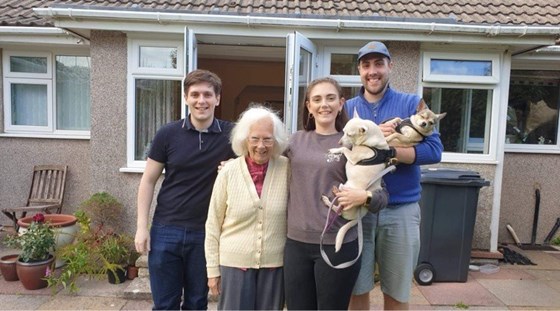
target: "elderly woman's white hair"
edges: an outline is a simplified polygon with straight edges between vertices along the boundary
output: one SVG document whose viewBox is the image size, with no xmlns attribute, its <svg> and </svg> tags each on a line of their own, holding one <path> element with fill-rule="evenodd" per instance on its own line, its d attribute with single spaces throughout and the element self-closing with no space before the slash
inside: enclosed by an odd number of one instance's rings
<svg viewBox="0 0 560 311">
<path fill-rule="evenodd" d="M 232 148 L 236 155 L 241 156 L 245 156 L 249 154 L 247 139 L 248 139 L 251 126 L 259 121 L 267 118 L 271 120 L 273 124 L 273 132 L 274 146 L 272 152 L 272 157 L 277 157 L 283 153 L 287 147 L 288 141 L 288 137 L 284 125 L 278 115 L 270 109 L 259 104 L 254 104 L 252 103 L 246 111 L 242 113 L 231 133 L 231 137 L 230 137 Z"/>
</svg>

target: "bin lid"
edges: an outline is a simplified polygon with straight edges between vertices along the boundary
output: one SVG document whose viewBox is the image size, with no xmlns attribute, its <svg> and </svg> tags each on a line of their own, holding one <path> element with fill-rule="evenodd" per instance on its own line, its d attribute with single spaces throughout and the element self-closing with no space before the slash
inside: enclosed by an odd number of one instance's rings
<svg viewBox="0 0 560 311">
<path fill-rule="evenodd" d="M 489 182 L 480 177 L 479 173 L 474 171 L 463 169 L 441 168 L 426 168 L 421 170 L 421 183 L 431 183 L 456 185 L 483 186 L 488 186 Z"/>
</svg>

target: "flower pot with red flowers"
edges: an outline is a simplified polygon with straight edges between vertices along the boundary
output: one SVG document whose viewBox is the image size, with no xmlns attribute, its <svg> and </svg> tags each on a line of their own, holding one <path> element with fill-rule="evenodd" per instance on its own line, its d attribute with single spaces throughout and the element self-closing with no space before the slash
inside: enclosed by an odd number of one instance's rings
<svg viewBox="0 0 560 311">
<path fill-rule="evenodd" d="M 59 249 L 73 242 L 79 228 L 77 223 L 77 219 L 74 215 L 62 214 L 44 214 L 44 222 L 53 228 L 55 239 L 55 249 Z M 19 233 L 23 234 L 26 232 L 33 221 L 34 216 L 28 216 L 18 220 L 18 225 L 20 226 Z M 56 262 L 55 267 L 58 268 L 64 265 L 65 261 L 61 258 L 56 258 Z"/>
<path fill-rule="evenodd" d="M 51 253 L 55 245 L 55 236 L 52 228 L 45 220 L 44 215 L 39 213 L 35 215 L 26 232 L 22 234 L 16 234 L 8 236 L 7 242 L 8 246 L 20 248 L 21 252 L 16 263 L 16 269 L 18 277 L 25 288 L 30 290 L 43 288 L 48 285 L 46 278 L 54 268 L 54 257 Z"/>
</svg>

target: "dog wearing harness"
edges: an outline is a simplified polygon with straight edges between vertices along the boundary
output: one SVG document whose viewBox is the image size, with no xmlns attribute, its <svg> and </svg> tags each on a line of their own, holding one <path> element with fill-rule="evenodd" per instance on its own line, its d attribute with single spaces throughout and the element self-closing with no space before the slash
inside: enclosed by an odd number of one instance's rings
<svg viewBox="0 0 560 311">
<path fill-rule="evenodd" d="M 330 154 L 344 154 L 347 160 L 345 168 L 347 180 L 341 187 L 345 187 L 372 191 L 381 188 L 381 177 L 396 168 L 390 160 L 394 155 L 394 150 L 389 147 L 381 130 L 373 121 L 361 119 L 354 111 L 354 117 L 348 121 L 343 130 L 344 134 L 339 142 L 343 147 L 329 149 Z M 331 200 L 324 194 L 321 199 L 329 208 L 329 212 L 323 233 L 321 237 L 321 253 L 325 262 L 334 268 L 342 268 L 350 266 L 358 259 L 361 253 L 363 240 L 361 218 L 369 211 L 365 205 L 342 210 L 336 203 L 337 197 Z M 339 252 L 347 230 L 358 224 L 358 235 L 359 249 L 358 256 L 352 261 L 333 266 L 322 248 L 322 239 L 325 232 L 329 229 L 332 222 L 330 218 L 331 210 L 349 221 L 338 230 L 335 242 L 335 252 Z"/>
<path fill-rule="evenodd" d="M 437 114 L 428 109 L 425 104 L 418 105 L 422 108 L 415 114 L 406 119 L 394 118 L 384 122 L 396 124 L 395 132 L 385 138 L 391 147 L 411 147 L 422 141 L 425 137 L 430 136 L 433 132 L 436 123 L 440 120 L 445 117 L 446 113 Z"/>
</svg>

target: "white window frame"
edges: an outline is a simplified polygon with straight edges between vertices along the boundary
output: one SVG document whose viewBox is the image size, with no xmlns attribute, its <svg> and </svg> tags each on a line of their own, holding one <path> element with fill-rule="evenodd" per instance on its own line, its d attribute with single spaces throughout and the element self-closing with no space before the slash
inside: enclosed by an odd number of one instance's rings
<svg viewBox="0 0 560 311">
<path fill-rule="evenodd" d="M 55 58 L 58 56 L 90 56 L 87 51 L 75 49 L 53 49 L 48 51 L 42 50 L 33 51 L 11 50 L 4 50 L 2 62 L 3 62 L 4 114 L 4 132 L 0 133 L 0 137 L 20 137 L 43 138 L 80 139 L 90 139 L 90 130 L 65 130 L 56 128 L 56 87 L 56 76 L 54 73 Z M 11 84 L 38 84 L 47 86 L 47 126 L 12 125 L 11 106 Z M 11 71 L 10 60 L 11 56 L 34 57 L 47 57 L 47 73 L 24 73 Z"/>
<path fill-rule="evenodd" d="M 487 115 L 485 132 L 485 136 L 489 137 L 487 154 L 456 153 L 454 152 L 443 152 L 442 157 L 442 162 L 455 163 L 472 163 L 497 164 L 498 148 L 499 148 L 498 139 L 504 139 L 498 135 L 499 131 L 501 96 L 500 96 L 503 85 L 510 82 L 500 81 L 501 56 L 499 52 L 493 53 L 483 53 L 445 52 L 425 51 L 421 53 L 422 71 L 422 79 L 420 87 L 420 95 L 425 87 L 442 88 L 481 89 L 487 89 L 492 90 L 492 101 L 487 108 Z M 492 61 L 492 76 L 487 77 L 477 76 L 447 75 L 436 75 L 430 73 L 430 59 L 435 59 L 458 60 L 485 60 Z"/>
<path fill-rule="evenodd" d="M 500 80 L 500 58 L 499 54 L 493 53 L 457 53 L 435 52 L 424 52 L 423 61 L 423 81 L 428 82 L 447 82 L 452 81 L 455 83 L 492 84 L 497 84 Z M 490 61 L 492 64 L 492 75 L 490 76 L 453 75 L 441 74 L 431 74 L 431 63 L 432 59 L 440 59 L 454 61 L 452 60 L 477 61 Z"/>
<path fill-rule="evenodd" d="M 4 54 L 3 64 L 4 64 L 4 77 L 20 78 L 43 79 L 53 79 L 53 55 L 48 52 L 41 52 L 19 51 L 5 51 Z M 47 72 L 42 74 L 40 73 L 33 73 L 11 72 L 10 59 L 12 56 L 17 57 L 29 57 L 46 58 L 47 62 Z"/>
<path fill-rule="evenodd" d="M 323 61 L 323 68 L 324 76 L 330 76 L 336 80 L 344 87 L 362 87 L 361 80 L 359 74 L 355 75 L 332 75 L 330 71 L 331 65 L 332 54 L 349 54 L 353 55 L 356 54 L 356 47 L 341 47 L 325 46 L 323 49 L 324 54 Z M 353 64 L 357 67 L 359 64 Z"/>
<path fill-rule="evenodd" d="M 512 61 L 511 70 L 543 70 L 560 71 L 560 50 L 555 53 L 533 53 L 521 55 L 518 57 L 512 57 Z M 553 145 L 525 144 L 517 144 L 505 143 L 505 152 L 526 153 L 560 154 L 560 116 L 558 119 L 558 124 L 557 143 Z M 503 136 L 502 139 L 506 139 Z"/>
<path fill-rule="evenodd" d="M 136 133 L 135 106 L 135 85 L 137 79 L 162 80 L 172 80 L 183 81 L 185 73 L 184 62 L 185 53 L 184 52 L 184 42 L 180 40 L 147 40 L 139 38 L 132 38 L 128 40 L 128 55 L 129 55 L 127 79 L 127 167 L 119 169 L 122 172 L 143 172 L 146 164 L 145 160 L 135 160 L 135 137 Z M 143 68 L 138 66 L 139 62 L 140 46 L 172 47 L 177 49 L 177 68 Z M 181 107 L 181 117 L 186 116 L 186 110 L 182 102 Z"/>
<path fill-rule="evenodd" d="M 14 78 L 5 78 L 4 83 L 4 104 L 5 126 L 4 128 L 6 133 L 14 132 L 15 133 L 31 133 L 35 132 L 44 133 L 54 132 L 53 111 L 54 107 L 53 98 L 52 81 L 45 79 L 36 79 Z M 43 126 L 29 125 L 12 125 L 11 102 L 11 86 L 14 84 L 25 84 L 46 85 L 47 89 L 47 125 Z"/>
<path fill-rule="evenodd" d="M 168 40 L 142 40 L 132 39 L 129 55 L 131 56 L 131 60 L 129 63 L 129 72 L 140 74 L 150 74 L 166 76 L 182 75 L 184 66 L 183 64 L 184 60 L 183 44 L 180 42 Z M 145 47 L 143 46 L 169 48 L 177 48 L 177 68 L 164 68 L 142 67 L 139 66 L 140 58 L 140 47 Z"/>
</svg>

